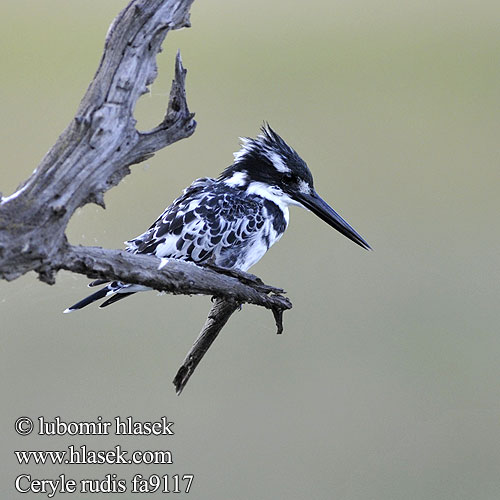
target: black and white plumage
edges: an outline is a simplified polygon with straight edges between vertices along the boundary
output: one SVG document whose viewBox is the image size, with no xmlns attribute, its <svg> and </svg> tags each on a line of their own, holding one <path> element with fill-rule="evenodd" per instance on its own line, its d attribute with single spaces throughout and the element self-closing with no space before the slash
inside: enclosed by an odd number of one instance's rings
<svg viewBox="0 0 500 500">
<path fill-rule="evenodd" d="M 201 264 L 210 261 L 220 267 L 245 271 L 261 259 L 268 249 L 281 238 L 289 223 L 289 205 L 297 205 L 307 208 L 343 234 L 364 248 L 371 249 L 365 240 L 345 221 L 319 197 L 314 189 L 312 174 L 300 156 L 267 124 L 256 139 L 244 138 L 241 150 L 235 153 L 234 163 L 224 170 L 218 179 L 204 178 L 195 180 L 161 215 L 145 233 L 127 242 L 127 251 L 140 254 L 150 254 L 162 258 L 173 258 Z M 66 310 L 70 312 L 79 309 L 101 298 L 108 297 L 101 308 L 139 291 L 150 290 L 146 287 L 114 281 Z M 107 283 L 97 279 L 88 286 L 94 286 Z"/>
</svg>

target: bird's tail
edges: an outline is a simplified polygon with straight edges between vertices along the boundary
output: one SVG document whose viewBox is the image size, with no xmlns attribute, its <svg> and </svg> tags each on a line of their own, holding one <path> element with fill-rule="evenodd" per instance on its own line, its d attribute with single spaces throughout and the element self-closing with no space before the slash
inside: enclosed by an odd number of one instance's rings
<svg viewBox="0 0 500 500">
<path fill-rule="evenodd" d="M 128 296 L 136 292 L 116 293 L 121 287 L 113 286 L 113 283 L 111 283 L 73 305 L 65 310 L 64 313 L 69 313 L 81 309 L 94 302 L 102 298 L 109 296 L 107 300 L 100 305 L 101 308 L 109 305 Z M 95 286 L 95 282 L 94 282 L 89 286 Z"/>
</svg>

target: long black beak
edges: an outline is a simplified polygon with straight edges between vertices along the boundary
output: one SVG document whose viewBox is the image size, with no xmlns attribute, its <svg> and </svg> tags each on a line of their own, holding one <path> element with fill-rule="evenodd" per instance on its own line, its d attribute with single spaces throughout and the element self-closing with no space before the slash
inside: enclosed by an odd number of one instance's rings
<svg viewBox="0 0 500 500">
<path fill-rule="evenodd" d="M 337 213 L 313 190 L 311 190 L 311 194 L 299 193 L 294 193 L 293 197 L 305 207 L 311 211 L 325 222 L 351 240 L 367 250 L 371 250 L 370 245 Z"/>
</svg>

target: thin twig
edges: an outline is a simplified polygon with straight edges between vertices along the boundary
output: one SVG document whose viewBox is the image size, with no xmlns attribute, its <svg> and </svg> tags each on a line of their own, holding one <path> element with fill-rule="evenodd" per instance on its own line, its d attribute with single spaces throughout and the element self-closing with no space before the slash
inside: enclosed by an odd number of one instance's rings
<svg viewBox="0 0 500 500">
<path fill-rule="evenodd" d="M 197 366 L 231 316 L 239 306 L 237 302 L 220 299 L 215 299 L 207 318 L 206 322 L 192 347 L 186 356 L 173 381 L 177 395 L 180 395 Z"/>
</svg>

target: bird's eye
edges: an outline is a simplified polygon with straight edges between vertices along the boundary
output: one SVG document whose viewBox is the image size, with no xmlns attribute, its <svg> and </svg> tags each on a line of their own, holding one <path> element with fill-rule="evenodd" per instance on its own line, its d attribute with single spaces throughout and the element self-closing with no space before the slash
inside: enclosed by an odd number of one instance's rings
<svg viewBox="0 0 500 500">
<path fill-rule="evenodd" d="M 282 179 L 285 184 L 290 184 L 296 181 L 296 177 L 294 174 L 290 173 L 285 173 L 282 178 Z"/>
</svg>

